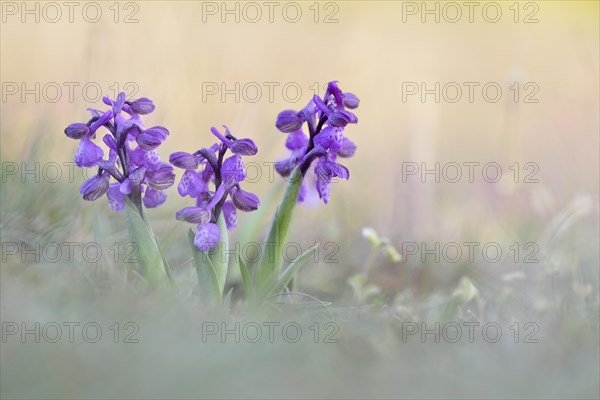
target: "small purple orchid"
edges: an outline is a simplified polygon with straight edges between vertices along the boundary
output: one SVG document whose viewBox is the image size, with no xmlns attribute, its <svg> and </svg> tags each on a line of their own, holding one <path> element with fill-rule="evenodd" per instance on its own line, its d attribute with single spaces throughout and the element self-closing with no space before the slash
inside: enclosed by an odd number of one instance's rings
<svg viewBox="0 0 600 400">
<path fill-rule="evenodd" d="M 192 154 L 184 152 L 178 152 L 171 154 L 169 160 L 174 166 L 185 170 L 178 187 L 178 191 L 181 196 L 189 196 L 196 199 L 196 206 L 183 208 L 176 213 L 176 219 L 192 223 L 197 225 L 194 243 L 199 250 L 204 252 L 216 246 L 220 240 L 220 231 L 216 223 L 222 211 L 228 230 L 233 229 L 237 224 L 236 209 L 247 213 L 256 210 L 260 204 L 259 198 L 255 195 L 241 189 L 240 184 L 246 177 L 246 171 L 241 156 L 249 156 L 257 154 L 258 150 L 254 142 L 250 139 L 238 139 L 232 135 L 229 129 L 225 126 L 225 136 L 214 127 L 210 131 L 221 141 L 208 148 L 201 149 Z M 225 157 L 228 150 L 234 154 L 226 158 Z M 214 186 L 214 192 L 209 187 L 211 182 Z"/>
<path fill-rule="evenodd" d="M 336 81 L 332 81 L 328 85 L 323 99 L 316 95 L 301 111 L 288 110 L 282 111 L 278 116 L 275 124 L 278 129 L 288 135 L 285 144 L 287 148 L 291 151 L 291 155 L 288 159 L 277 162 L 274 167 L 280 175 L 287 178 L 297 166 L 304 177 L 314 161 L 316 188 L 320 198 L 327 204 L 329 200 L 331 185 L 333 178 L 349 179 L 349 172 L 347 168 L 336 162 L 337 157 L 347 158 L 353 156 L 356 150 L 356 145 L 344 136 L 344 128 L 349 124 L 356 124 L 358 120 L 354 113 L 348 110 L 358 108 L 359 100 L 357 96 L 351 93 L 342 93 Z M 299 203 L 304 200 L 306 191 L 305 184 L 303 181 L 298 198 Z M 308 137 L 302 127 L 306 123 L 308 130 Z"/>
<path fill-rule="evenodd" d="M 150 113 L 155 109 L 153 102 L 145 97 L 132 101 L 127 100 L 125 93 L 121 92 L 114 101 L 105 96 L 102 101 L 112 108 L 104 112 L 93 109 L 88 109 L 93 117 L 86 123 L 73 123 L 64 130 L 67 136 L 80 141 L 74 160 L 79 167 L 98 167 L 98 173 L 83 183 L 80 190 L 84 200 L 93 201 L 107 194 L 110 207 L 116 211 L 124 210 L 125 196 L 128 196 L 141 213 L 141 204 L 148 208 L 157 207 L 166 201 L 166 189 L 174 184 L 175 176 L 173 168 L 169 163 L 161 162 L 156 150 L 169 134 L 166 128 L 158 126 L 145 129 L 140 116 Z M 105 127 L 110 133 L 103 136 L 103 141 L 109 150 L 108 158 L 103 160 L 104 150 L 92 141 L 101 127 Z M 116 182 L 110 184 L 111 176 Z"/>
</svg>

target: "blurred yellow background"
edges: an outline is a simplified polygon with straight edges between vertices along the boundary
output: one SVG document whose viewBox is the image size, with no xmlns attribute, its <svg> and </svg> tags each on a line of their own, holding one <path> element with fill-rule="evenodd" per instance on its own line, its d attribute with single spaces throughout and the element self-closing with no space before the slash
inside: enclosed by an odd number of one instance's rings
<svg viewBox="0 0 600 400">
<path fill-rule="evenodd" d="M 106 321 L 104 343 L 26 343 L 14 334 L 0 352 L 3 397 L 38 398 L 240 398 L 341 398 L 598 398 L 599 233 L 599 1 L 523 1 L 469 2 L 338 1 L 254 2 L 149 1 L 76 2 L 73 11 L 63 2 L 1 1 L 0 39 L 2 200 L 0 230 L 3 246 L 0 290 L 3 321 Z M 274 128 L 279 110 L 301 108 L 332 79 L 361 99 L 357 123 L 344 132 L 359 146 L 354 158 L 341 161 L 350 169 L 350 180 L 334 184 L 329 205 L 313 200 L 297 208 L 288 239 L 306 249 L 318 240 L 321 244 L 317 261 L 309 260 L 295 283 L 306 296 L 281 311 L 276 303 L 267 318 L 300 319 L 303 303 L 310 318 L 318 318 L 323 302 L 311 309 L 310 295 L 327 302 L 340 327 L 340 343 L 315 346 L 306 324 L 307 343 L 200 343 L 200 324 L 219 317 L 203 309 L 186 234 L 191 225 L 174 220 L 176 210 L 192 204 L 172 187 L 166 204 L 147 213 L 177 280 L 176 290 L 151 295 L 124 279 L 132 265 L 111 258 L 113 245 L 127 243 L 127 225 L 123 217 L 109 209 L 106 199 L 85 203 L 79 195 L 80 171 L 70 183 L 66 165 L 57 183 L 43 176 L 44 163 L 72 163 L 77 143 L 62 133 L 70 123 L 88 121 L 87 107 L 103 108 L 100 95 L 114 97 L 118 89 L 154 100 L 156 111 L 143 119 L 146 126 L 164 125 L 171 135 L 159 149 L 163 161 L 174 151 L 193 151 L 215 143 L 209 127 L 227 124 L 237 137 L 252 137 L 260 148 L 258 155 L 245 160 L 263 166 L 261 178 L 242 187 L 259 195 L 263 204 L 257 212 L 241 215 L 229 242 L 262 241 L 285 182 L 270 178 L 269 163 L 286 157 L 285 136 Z M 460 344 L 427 340 L 400 343 L 399 325 L 405 321 L 501 323 L 504 333 L 503 342 L 468 342 L 466 331 Z M 428 251 L 446 243 L 499 243 L 505 254 L 499 262 L 485 262 L 479 249 L 476 261 L 451 262 L 407 253 L 406 243 L 424 244 Z M 106 253 L 98 263 L 77 255 L 74 260 L 34 262 L 33 245 L 99 243 Z M 134 321 L 140 325 L 140 344 L 113 343 L 109 327 L 116 321 Z M 398 264 L 360 235 L 365 226 L 390 239 L 405 260 Z M 246 318 L 238 268 L 232 263 L 228 284 L 233 289 L 231 321 Z M 480 175 L 484 164 L 502 167 L 502 180 L 490 183 Z M 431 174 L 407 174 L 413 167 L 432 169 L 439 163 L 440 182 Z M 540 329 L 534 345 L 523 341 L 531 324 Z M 4 244 L 20 244 L 21 254 L 6 254 Z M 465 163 L 479 163 L 471 183 Z M 514 322 L 522 325 L 521 340 L 513 340 Z M 462 180 L 452 184 L 456 164 L 462 167 Z M 489 100 L 498 86 L 503 91 L 497 102 Z M 23 167 L 34 170 L 39 162 L 38 172 L 21 177 Z M 513 261 L 514 243 L 521 252 Z M 453 103 L 458 86 L 463 95 Z M 470 102 L 468 85 L 475 88 Z"/>
<path fill-rule="evenodd" d="M 336 79 L 344 89 L 360 96 L 359 125 L 347 127 L 346 133 L 359 146 L 355 157 L 346 161 L 352 179 L 334 185 L 331 202 L 327 207 L 309 205 L 300 209 L 296 235 L 312 233 L 317 222 L 320 240 L 360 240 L 360 228 L 370 226 L 396 241 L 461 239 L 470 229 L 477 238 L 483 237 L 489 224 L 497 228 L 526 217 L 541 227 L 580 194 L 598 204 L 599 33 L 597 1 L 570 1 L 477 3 L 470 22 L 467 8 L 462 3 L 366 1 L 276 3 L 270 22 L 266 3 L 173 1 L 142 1 L 117 4 L 100 1 L 101 16 L 96 24 L 85 20 L 95 19 L 95 8 L 84 11 L 85 2 L 74 10 L 72 24 L 63 5 L 61 19 L 53 24 L 54 12 L 42 3 L 27 3 L 34 15 L 24 13 L 20 3 L 3 2 L 1 79 L 3 83 L 1 137 L 4 160 L 19 161 L 39 132 L 44 139 L 43 161 L 71 162 L 77 143 L 66 138 L 62 129 L 72 122 L 87 120 L 86 107 L 101 105 L 95 88 L 113 97 L 117 87 L 153 99 L 157 107 L 145 125 L 164 124 L 172 134 L 159 151 L 165 160 L 172 151 L 192 151 L 214 142 L 208 128 L 226 123 L 235 135 L 255 138 L 261 151 L 252 161 L 262 164 L 285 158 L 284 136 L 273 127 L 279 110 L 304 107 L 316 89 Z M 472 184 L 465 177 L 458 183 L 422 183 L 418 175 L 402 179 L 404 162 L 435 164 L 453 162 L 498 163 L 503 169 L 503 181 L 490 185 L 478 175 Z M 434 95 L 407 95 L 406 88 L 414 84 L 434 88 L 437 81 L 443 86 L 454 81 L 464 90 L 456 104 L 446 100 L 455 93 L 450 89 L 437 103 Z M 165 225 L 172 226 L 175 209 L 188 203 L 177 196 L 175 186 L 169 190 L 171 201 L 158 214 Z M 265 198 L 272 186 L 265 167 L 262 180 L 245 186 Z M 481 88 L 491 82 L 503 90 L 498 102 L 485 101 Z M 539 183 L 523 183 L 525 163 L 535 163 Z M 521 177 L 516 185 L 509 167 L 518 161 Z M 466 82 L 476 82 L 473 101 L 469 102 Z M 21 90 L 37 88 L 40 101 Z M 463 15 L 457 23 L 450 22 L 455 16 L 457 3 Z M 497 23 L 489 22 L 498 7 L 502 14 Z M 438 11 L 439 24 L 424 8 Z M 519 84 L 519 102 L 514 102 L 515 83 Z M 302 12 L 298 22 L 292 23 L 297 8 Z M 97 209 L 107 212 L 103 199 Z M 56 100 L 55 86 L 63 89 Z M 67 85 L 74 85 L 72 99 Z M 40 21 L 35 22 L 37 4 Z"/>
</svg>

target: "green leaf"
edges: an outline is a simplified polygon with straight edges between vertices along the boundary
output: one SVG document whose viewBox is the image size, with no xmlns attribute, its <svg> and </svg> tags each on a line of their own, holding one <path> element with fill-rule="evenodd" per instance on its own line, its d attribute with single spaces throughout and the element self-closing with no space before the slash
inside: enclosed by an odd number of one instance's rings
<svg viewBox="0 0 600 400">
<path fill-rule="evenodd" d="M 154 285 L 164 280 L 166 273 L 164 262 L 155 236 L 150 227 L 142 217 L 133 203 L 126 197 L 125 212 L 129 230 L 130 240 L 138 245 L 138 257 L 142 275 L 150 284 Z"/>
<path fill-rule="evenodd" d="M 257 290 L 260 297 L 268 294 L 268 290 L 277 280 L 280 273 L 282 261 L 282 248 L 285 244 L 290 224 L 297 201 L 302 182 L 302 175 L 298 167 L 293 173 L 271 225 L 267 238 L 263 247 L 262 256 L 257 269 Z"/>
<path fill-rule="evenodd" d="M 193 263 L 195 267 L 198 278 L 198 283 L 200 287 L 201 296 L 203 296 L 205 300 L 214 305 L 220 303 L 220 295 L 219 286 L 214 267 L 210 259 L 207 254 L 199 251 L 194 244 L 194 239 L 195 235 L 194 231 L 190 228 L 188 235 L 193 257 Z"/>
<path fill-rule="evenodd" d="M 229 259 L 229 252 L 228 233 L 223 213 L 222 211 L 217 222 L 217 224 L 220 230 L 220 235 L 221 241 L 212 249 L 208 253 L 208 257 L 212 263 L 217 281 L 219 290 L 219 299 L 223 294 L 228 271 Z"/>
<path fill-rule="evenodd" d="M 231 302 L 232 294 L 234 287 L 231 287 L 224 299 L 223 302 L 223 308 L 225 311 L 229 311 L 231 306 Z"/>
<path fill-rule="evenodd" d="M 320 243 L 317 243 L 309 249 L 294 260 L 290 264 L 283 273 L 277 282 L 272 288 L 269 293 L 269 295 L 273 295 L 279 293 L 281 293 L 300 268 L 302 267 L 307 259 L 312 256 L 314 252 L 318 249 Z"/>
<path fill-rule="evenodd" d="M 222 212 L 216 224 L 219 226 L 221 240 L 215 247 L 207 252 L 200 252 L 194 244 L 194 232 L 190 229 L 188 234 L 198 278 L 199 285 L 205 299 L 211 303 L 220 304 L 222 298 L 227 276 L 229 258 L 228 249 L 228 236 L 227 229 L 223 214 Z"/>
<path fill-rule="evenodd" d="M 238 262 L 241 274 L 242 282 L 246 298 L 252 297 L 253 293 L 252 282 L 250 278 L 249 272 L 240 254 L 238 254 Z"/>
<path fill-rule="evenodd" d="M 174 284 L 175 282 L 174 278 L 172 274 L 172 271 L 164 253 L 160 245 L 158 245 L 158 249 L 162 259 L 166 274 L 171 284 Z M 159 243 L 158 239 L 155 234 L 155 240 L 157 244 Z"/>
</svg>

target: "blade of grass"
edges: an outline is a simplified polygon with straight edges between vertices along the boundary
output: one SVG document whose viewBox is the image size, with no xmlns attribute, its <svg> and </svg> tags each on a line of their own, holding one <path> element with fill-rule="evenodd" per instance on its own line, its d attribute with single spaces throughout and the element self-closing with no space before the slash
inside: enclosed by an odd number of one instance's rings
<svg viewBox="0 0 600 400">
<path fill-rule="evenodd" d="M 253 295 L 253 291 L 252 282 L 250 278 L 249 272 L 242 257 L 238 253 L 238 262 L 240 270 L 244 291 L 246 298 L 252 297 Z"/>
<path fill-rule="evenodd" d="M 231 300 L 234 287 L 231 287 L 227 293 L 223 301 L 223 308 L 226 312 L 230 311 L 231 305 Z"/>
<path fill-rule="evenodd" d="M 312 256 L 319 246 L 317 242 L 315 245 L 299 256 L 288 266 L 279 279 L 269 292 L 269 296 L 282 292 L 287 285 L 297 272 L 305 263 L 308 258 Z"/>
</svg>

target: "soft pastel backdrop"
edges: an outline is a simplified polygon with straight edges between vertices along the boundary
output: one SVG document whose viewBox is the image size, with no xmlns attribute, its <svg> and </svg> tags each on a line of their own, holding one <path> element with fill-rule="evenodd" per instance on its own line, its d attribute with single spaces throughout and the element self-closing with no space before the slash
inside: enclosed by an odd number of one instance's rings
<svg viewBox="0 0 600 400">
<path fill-rule="evenodd" d="M 303 107 L 318 86 L 334 79 L 361 98 L 358 125 L 347 128 L 347 135 L 359 146 L 355 157 L 346 161 L 352 178 L 334 185 L 330 205 L 311 202 L 298 208 L 290 239 L 307 249 L 315 240 L 338 243 L 337 263 L 312 262 L 300 277 L 302 290 L 330 300 L 348 299 L 347 278 L 362 269 L 370 253 L 370 244 L 360 235 L 363 227 L 372 227 L 401 249 L 402 242 L 481 242 L 538 243 L 540 263 L 527 266 L 513 264 L 421 263 L 416 256 L 398 265 L 381 255 L 369 278 L 384 291 L 387 301 L 409 310 L 419 300 L 453 292 L 463 276 L 469 276 L 486 300 L 503 296 L 494 314 L 551 321 L 546 332 L 564 323 L 563 317 L 578 316 L 598 329 L 599 67 L 599 3 L 595 1 L 536 1 L 538 23 L 514 23 L 511 2 L 498 2 L 504 14 L 498 23 L 485 22 L 478 7 L 472 24 L 464 13 L 459 23 L 434 22 L 431 14 L 423 24 L 418 13 L 402 21 L 404 2 L 360 1 L 320 2 L 319 23 L 314 23 L 313 2 L 298 2 L 304 14 L 299 23 L 286 23 L 277 7 L 274 22 L 269 24 L 264 4 L 260 22 L 220 20 L 220 13 L 203 19 L 203 3 L 193 1 L 138 1 L 135 23 L 120 22 L 132 9 L 120 3 L 119 23 L 113 22 L 112 2 L 100 2 L 104 17 L 97 23 L 86 23 L 77 7 L 73 24 L 68 22 L 65 7 L 58 23 L 4 14 L 1 29 L 1 151 L 3 163 L 71 162 L 77 144 L 63 135 L 66 125 L 87 119 L 86 108 L 102 105 L 85 101 L 80 88 L 87 83 L 97 83 L 108 95 L 114 95 L 114 84 L 136 83 L 137 95 L 152 98 L 158 108 L 147 119 L 147 125 L 164 124 L 172 134 L 159 151 L 165 160 L 172 151 L 192 151 L 213 143 L 209 127 L 227 124 L 236 135 L 253 137 L 261 149 L 254 161 L 265 164 L 285 157 L 284 136 L 274 128 L 275 118 L 279 110 Z M 59 183 L 21 181 L 18 175 L 2 180 L 2 241 L 97 240 L 100 231 L 125 241 L 125 224 L 108 207 L 105 200 L 85 204 L 78 194 L 81 173 L 71 185 L 65 168 Z M 478 177 L 474 183 L 437 183 L 412 177 L 402 182 L 403 162 L 433 163 L 496 162 L 502 166 L 505 179 L 492 185 Z M 178 197 L 175 186 L 166 205 L 149 213 L 154 227 L 170 249 L 167 256 L 180 272 L 187 268 L 186 225 L 174 220 L 175 210 L 190 203 Z M 36 311 L 38 302 L 20 299 L 34 281 L 37 292 L 60 266 L 40 268 L 14 259 L 2 269 L 3 301 Z M 268 224 L 274 195 L 283 188 L 280 179 L 270 180 L 265 166 L 261 180 L 245 187 L 261 196 L 266 213 L 239 216 L 240 228 L 233 233 L 233 240 L 261 242 Z M 480 82 L 473 104 L 464 96 L 456 103 L 412 96 L 403 102 L 403 82 L 425 82 L 430 89 L 437 82 Z M 43 86 L 56 81 L 63 91 L 57 102 L 5 92 L 14 84 L 34 88 L 37 81 Z M 233 96 L 207 95 L 203 91 L 214 83 L 232 89 L 237 85 L 259 85 L 263 95 L 255 102 L 243 97 L 237 103 Z M 537 164 L 539 183 L 514 183 L 508 167 L 516 162 Z M 536 103 L 514 102 L 509 87 L 515 82 L 537 84 Z M 495 104 L 483 100 L 480 89 L 487 82 L 497 82 L 503 89 L 502 99 Z M 281 88 L 291 82 L 303 89 L 300 100 L 292 103 L 282 95 Z M 77 285 L 100 272 L 84 264 L 74 274 Z M 591 381 L 588 392 L 574 390 L 575 395 L 597 394 L 598 385 Z M 322 23 L 326 14 L 337 9 L 337 23 Z M 526 282 L 500 290 L 500 286 L 516 277 Z M 66 82 L 79 83 L 70 102 Z M 271 102 L 265 82 L 278 84 Z M 520 19 L 533 9 L 519 1 Z"/>
</svg>

